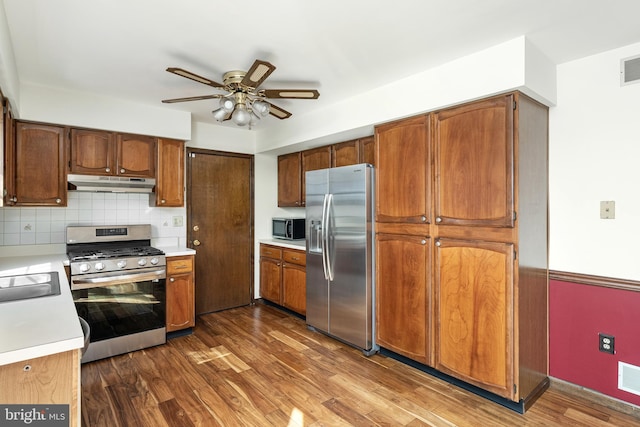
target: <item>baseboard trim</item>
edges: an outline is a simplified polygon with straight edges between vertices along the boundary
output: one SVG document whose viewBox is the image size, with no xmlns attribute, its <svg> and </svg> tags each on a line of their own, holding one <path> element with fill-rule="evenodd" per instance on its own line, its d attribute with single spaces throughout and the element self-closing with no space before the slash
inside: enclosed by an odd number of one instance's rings
<svg viewBox="0 0 640 427">
<path fill-rule="evenodd" d="M 550 389 L 558 391 L 571 396 L 572 398 L 581 399 L 591 403 L 598 404 L 610 409 L 635 417 L 640 419 L 640 407 L 632 404 L 587 388 L 552 377 L 550 377 Z"/>
</svg>

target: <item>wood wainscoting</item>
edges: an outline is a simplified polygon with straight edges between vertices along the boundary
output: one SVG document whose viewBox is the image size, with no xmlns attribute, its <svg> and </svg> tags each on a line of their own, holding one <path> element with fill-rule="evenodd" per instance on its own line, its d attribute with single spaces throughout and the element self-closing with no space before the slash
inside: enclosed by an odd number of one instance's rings
<svg viewBox="0 0 640 427">
<path fill-rule="evenodd" d="M 378 354 L 367 358 L 358 350 L 307 328 L 304 320 L 262 303 L 204 315 L 197 318 L 193 335 L 174 338 L 163 345 L 82 365 L 82 417 L 84 426 L 301 426 L 305 425 L 358 426 L 544 426 L 552 425 L 605 426 L 639 425 L 639 419 L 565 393 L 552 386 L 522 415 L 395 360 Z"/>
</svg>

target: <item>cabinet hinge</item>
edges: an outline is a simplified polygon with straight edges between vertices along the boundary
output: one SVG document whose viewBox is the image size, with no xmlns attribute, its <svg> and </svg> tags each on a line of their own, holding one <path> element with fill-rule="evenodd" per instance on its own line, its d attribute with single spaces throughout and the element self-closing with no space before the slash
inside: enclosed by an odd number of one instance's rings
<svg viewBox="0 0 640 427">
<path fill-rule="evenodd" d="M 517 385 L 515 384 L 513 384 L 513 394 L 516 395 L 517 389 Z"/>
<path fill-rule="evenodd" d="M 513 220 L 516 221 L 517 219 L 517 213 L 515 210 L 513 213 Z"/>
<path fill-rule="evenodd" d="M 517 260 L 517 250 L 514 250 L 514 261 Z"/>
<path fill-rule="evenodd" d="M 513 103 L 513 110 L 515 111 L 517 108 L 517 101 L 514 100 Z"/>
</svg>

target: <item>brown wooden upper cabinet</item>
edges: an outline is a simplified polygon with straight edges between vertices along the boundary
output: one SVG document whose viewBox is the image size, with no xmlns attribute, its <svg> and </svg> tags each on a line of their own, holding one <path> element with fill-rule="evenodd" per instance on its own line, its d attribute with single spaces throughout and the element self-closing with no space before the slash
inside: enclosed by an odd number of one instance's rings
<svg viewBox="0 0 640 427">
<path fill-rule="evenodd" d="M 156 139 L 149 136 L 114 133 L 106 131 L 81 129 L 71 129 L 71 153 L 70 172 L 77 174 L 104 175 L 117 175 L 121 176 L 155 178 Z"/>
<path fill-rule="evenodd" d="M 306 172 L 316 170 L 330 168 L 331 166 L 331 146 L 325 146 L 319 148 L 302 151 L 301 156 L 301 205 L 305 207 L 306 195 Z"/>
<path fill-rule="evenodd" d="M 157 142 L 157 176 L 155 193 L 151 195 L 152 205 L 166 207 L 184 207 L 184 142 L 179 140 L 164 139 L 159 138 Z"/>
<path fill-rule="evenodd" d="M 429 115 L 423 115 L 377 126 L 375 130 L 377 152 L 375 161 L 376 171 L 376 222 L 395 223 L 423 224 L 431 223 L 431 153 L 429 145 Z"/>
<path fill-rule="evenodd" d="M 507 95 L 469 104 L 435 113 L 434 116 L 435 220 L 438 225 L 454 225 L 504 227 L 513 227 L 515 219 L 514 202 L 514 95 Z"/>
<path fill-rule="evenodd" d="M 7 205 L 18 206 L 66 206 L 67 202 L 66 177 L 66 135 L 68 135 L 68 128 L 61 126 L 55 126 L 24 122 L 15 122 L 15 138 L 10 139 L 6 158 L 7 193 L 6 197 Z"/>
<path fill-rule="evenodd" d="M 375 164 L 375 141 L 373 136 L 362 138 L 331 145 L 331 167 L 337 167 L 363 163 Z"/>
<path fill-rule="evenodd" d="M 300 152 L 290 153 L 291 154 L 282 155 L 278 157 L 278 207 L 301 207 L 301 156 Z"/>
<path fill-rule="evenodd" d="M 324 146 L 317 148 L 278 156 L 278 207 L 305 207 L 305 173 L 309 171 L 333 167 L 344 166 L 361 163 L 375 164 L 375 140 L 373 136 L 367 137 L 336 144 Z"/>
</svg>

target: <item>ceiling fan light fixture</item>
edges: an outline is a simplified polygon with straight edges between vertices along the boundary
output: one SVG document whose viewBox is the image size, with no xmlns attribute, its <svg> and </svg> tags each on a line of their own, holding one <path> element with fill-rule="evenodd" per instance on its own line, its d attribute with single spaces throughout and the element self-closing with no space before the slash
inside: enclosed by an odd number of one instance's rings
<svg viewBox="0 0 640 427">
<path fill-rule="evenodd" d="M 258 117 L 260 116 L 264 117 L 268 115 L 269 113 L 269 103 L 266 102 L 261 100 L 255 100 L 252 104 L 252 110 Z"/>
<path fill-rule="evenodd" d="M 222 108 L 219 108 L 219 109 L 212 111 L 214 119 L 219 122 L 221 122 L 225 119 L 228 114 L 229 113 Z"/>
<path fill-rule="evenodd" d="M 235 110 L 232 115 L 232 121 L 239 126 L 244 126 L 250 123 L 251 119 L 251 114 L 247 110 L 245 104 L 237 104 Z"/>
<path fill-rule="evenodd" d="M 235 101 L 234 99 L 229 97 L 230 98 L 220 98 L 220 108 L 226 112 L 227 113 L 229 113 L 233 111 L 235 106 Z"/>
</svg>

